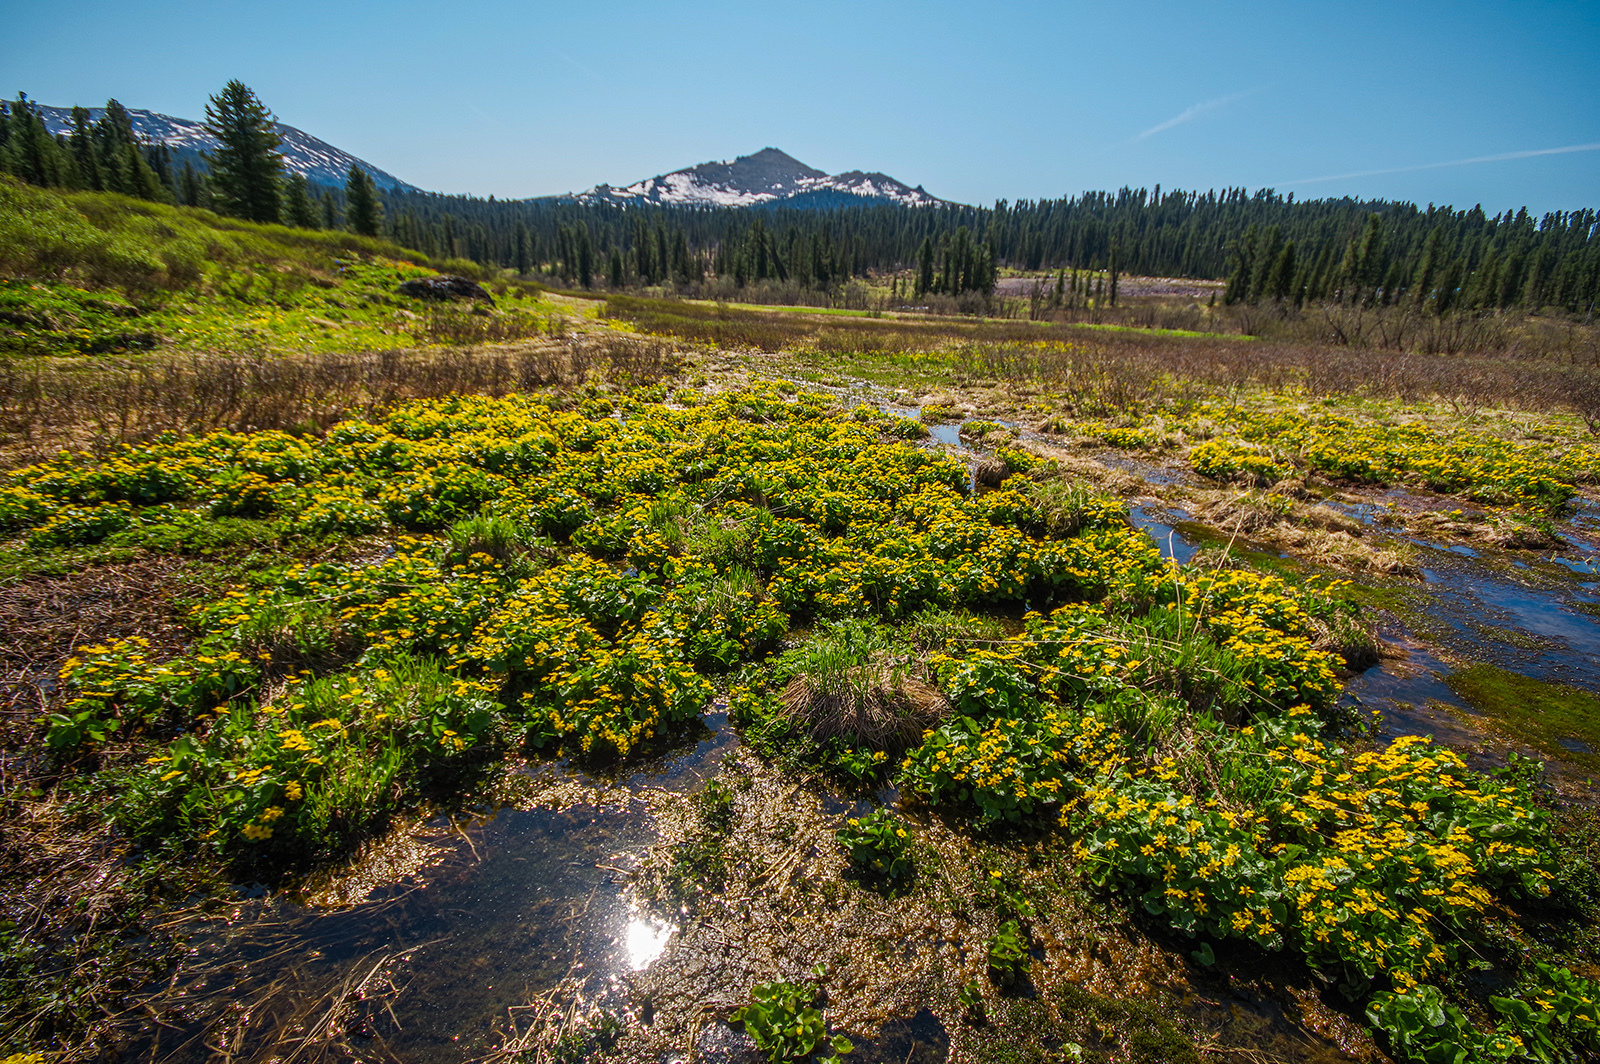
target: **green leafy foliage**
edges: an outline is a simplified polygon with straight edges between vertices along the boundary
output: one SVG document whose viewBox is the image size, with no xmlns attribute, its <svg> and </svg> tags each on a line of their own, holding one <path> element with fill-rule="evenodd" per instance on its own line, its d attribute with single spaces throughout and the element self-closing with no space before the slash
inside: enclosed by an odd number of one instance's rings
<svg viewBox="0 0 1600 1064">
<path fill-rule="evenodd" d="M 991 978 L 1003 985 L 1008 985 L 1016 981 L 1027 968 L 1029 961 L 1029 951 L 1026 936 L 1019 922 L 1013 919 L 1004 921 L 988 943 L 986 955 Z"/>
<path fill-rule="evenodd" d="M 734 1011 L 730 1019 L 741 1024 L 772 1064 L 794 1064 L 820 1056 L 824 1064 L 836 1064 L 839 1057 L 852 1051 L 853 1045 L 843 1036 L 828 1037 L 825 1017 L 817 1006 L 818 992 L 814 985 L 777 981 L 753 986 L 749 1003 Z"/>
<path fill-rule="evenodd" d="M 853 817 L 837 833 L 837 838 L 846 851 L 852 870 L 860 877 L 892 883 L 908 880 L 914 875 L 914 867 L 909 851 L 909 836 L 902 822 L 886 809 L 880 808 L 859 818 Z"/>
</svg>

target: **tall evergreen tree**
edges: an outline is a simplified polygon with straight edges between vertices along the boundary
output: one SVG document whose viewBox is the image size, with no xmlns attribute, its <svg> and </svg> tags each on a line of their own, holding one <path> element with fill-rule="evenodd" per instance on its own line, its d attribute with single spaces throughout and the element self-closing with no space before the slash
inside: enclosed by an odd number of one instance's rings
<svg viewBox="0 0 1600 1064">
<path fill-rule="evenodd" d="M 594 264 L 593 245 L 589 227 L 586 223 L 578 226 L 576 236 L 577 273 L 580 284 L 586 289 L 592 287 Z"/>
<path fill-rule="evenodd" d="M 179 196 L 183 205 L 195 207 L 203 206 L 206 197 L 201 178 L 190 161 L 185 163 L 184 168 L 179 177 Z"/>
<path fill-rule="evenodd" d="M 18 99 L 9 106 L 8 132 L 4 156 L 0 161 L 6 170 L 27 183 L 42 186 L 59 184 L 61 174 L 58 147 L 48 133 L 42 121 L 24 94 L 19 94 Z"/>
<path fill-rule="evenodd" d="M 345 190 L 346 210 L 346 222 L 350 231 L 365 236 L 378 236 L 383 213 L 381 200 L 375 184 L 370 175 L 353 162 L 348 171 Z"/>
<path fill-rule="evenodd" d="M 1256 228 L 1253 223 L 1246 231 L 1242 239 L 1235 243 L 1231 250 L 1236 259 L 1235 267 L 1229 277 L 1224 296 L 1224 302 L 1229 305 L 1248 299 L 1251 289 L 1251 280 L 1253 275 L 1256 239 Z"/>
<path fill-rule="evenodd" d="M 531 267 L 531 261 L 528 230 L 524 221 L 518 217 L 513 236 L 513 266 L 518 276 L 527 274 Z M 621 287 L 619 282 L 616 286 Z"/>
<path fill-rule="evenodd" d="M 88 109 L 75 105 L 72 110 L 73 133 L 70 138 L 70 145 L 75 158 L 80 179 L 84 187 L 93 190 L 104 190 L 103 181 L 93 139 L 91 118 Z"/>
<path fill-rule="evenodd" d="M 934 284 L 934 266 L 935 252 L 931 237 L 924 237 L 918 253 L 918 270 L 915 294 L 920 297 L 930 291 Z"/>
<path fill-rule="evenodd" d="M 276 223 L 280 216 L 280 177 L 284 164 L 278 151 L 281 141 L 274 128 L 274 117 L 248 87 L 238 80 L 230 80 L 219 94 L 211 97 L 206 108 L 206 128 L 220 143 L 220 147 L 207 155 L 211 173 L 211 189 L 216 207 L 224 213 L 258 222 Z"/>
<path fill-rule="evenodd" d="M 284 211 L 284 220 L 288 225 L 308 229 L 318 228 L 319 216 L 317 206 L 312 200 L 308 182 L 303 174 L 295 173 L 290 176 L 285 184 Z"/>
<path fill-rule="evenodd" d="M 1284 244 L 1273 266 L 1265 291 L 1275 301 L 1282 302 L 1290 295 L 1296 273 L 1295 253 L 1295 243 L 1291 240 Z"/>
</svg>

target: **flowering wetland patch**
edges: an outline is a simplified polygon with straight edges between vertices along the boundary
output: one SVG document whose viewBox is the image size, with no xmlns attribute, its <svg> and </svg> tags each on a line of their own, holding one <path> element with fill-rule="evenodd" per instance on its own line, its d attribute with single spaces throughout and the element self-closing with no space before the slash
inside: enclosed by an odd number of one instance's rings
<svg viewBox="0 0 1600 1064">
<path fill-rule="evenodd" d="M 529 982 L 541 1025 L 482 1023 L 468 1055 L 649 1057 L 695 1040 L 740 1047 L 736 1016 L 766 1054 L 874 1053 L 876 1027 L 931 1008 L 951 1054 L 1003 1060 L 1041 1051 L 1074 1059 L 1171 1060 L 1248 1051 L 1315 1060 L 1378 1053 L 1427 1059 L 1575 1059 L 1596 1048 L 1595 971 L 1555 930 L 1593 914 L 1592 882 L 1560 851 L 1533 772 L 1520 763 L 1484 772 L 1426 738 L 1371 736 L 1339 698 L 1361 612 L 1346 581 L 1207 564 L 1174 565 L 1127 517 L 1124 504 L 999 434 L 985 491 L 961 456 L 903 440 L 898 417 L 817 394 L 759 385 L 661 402 L 665 390 L 429 399 L 335 425 L 318 440 L 277 431 L 168 436 L 101 455 L 70 454 L 11 472 L 0 489 L 0 526 L 28 552 L 160 539 L 187 523 L 242 519 L 263 542 L 381 544 L 381 550 L 278 558 L 190 610 L 191 643 L 176 654 L 132 636 L 86 645 L 63 664 L 43 735 L 63 793 L 104 810 L 147 866 L 190 861 L 267 882 L 341 858 L 399 818 L 520 798 L 518 765 L 560 761 L 597 778 L 660 755 L 722 706 L 749 746 L 691 798 L 653 793 L 639 810 L 663 840 L 619 874 L 667 932 L 663 951 L 609 997 L 554 973 Z M 1436 468 L 1409 436 L 1380 454 L 1385 477 L 1417 474 L 1531 509 L 1559 506 L 1572 492 L 1574 466 L 1520 462 L 1480 443 Z M 1275 457 L 1246 430 L 1191 459 L 1201 475 L 1284 480 L 1315 448 Z M 1159 985 L 1275 1002 L 1255 1029 L 1182 1005 L 1129 1005 Z M 366 1058 L 384 1044 L 385 1019 L 370 1008 L 356 1026 L 300 1031 L 300 1051 Z M 17 1045 L 74 1037 L 59 1015 L 10 1011 L 2 1019 Z M 7 978 L 50 971 L 50 955 L 7 939 Z M 557 804 L 580 810 L 600 798 L 580 787 Z M 801 1034 L 781 1036 L 778 1012 L 792 1006 Z"/>
<path fill-rule="evenodd" d="M 803 312 L 557 292 L 345 233 L 268 228 L 130 200 L 3 186 L 0 227 L 0 594 L 0 932 L 0 1061 L 50 1059 L 787 1061 L 1579 1060 L 1594 1056 L 1600 836 L 1593 814 L 1595 539 L 1591 328 L 1530 319 L 1508 352 L 1452 355 L 1037 321 Z M 423 305 L 395 287 L 439 267 L 485 280 L 495 304 Z"/>
</svg>

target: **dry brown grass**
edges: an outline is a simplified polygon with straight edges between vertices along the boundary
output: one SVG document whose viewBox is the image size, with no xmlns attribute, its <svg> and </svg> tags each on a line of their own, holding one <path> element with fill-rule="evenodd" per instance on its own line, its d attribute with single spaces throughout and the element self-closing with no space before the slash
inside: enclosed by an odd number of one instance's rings
<svg viewBox="0 0 1600 1064">
<path fill-rule="evenodd" d="M 908 674 L 905 662 L 881 657 L 853 668 L 846 677 L 830 677 L 825 681 L 802 675 L 791 680 L 782 693 L 781 706 L 788 720 L 821 742 L 841 738 L 895 754 L 918 742 L 923 733 L 949 715 L 951 709 L 941 692 L 926 681 Z"/>
<path fill-rule="evenodd" d="M 0 746 L 12 747 L 33 733 L 54 692 L 57 672 L 68 656 L 81 646 L 139 634 L 159 649 L 176 651 L 185 638 L 175 600 L 186 594 L 188 563 L 179 558 L 150 556 L 126 562 L 92 567 L 63 576 L 37 576 L 0 587 L 0 627 L 7 635 L 0 643 Z M 16 783 L 8 764 L 0 761 L 0 792 Z"/>
<path fill-rule="evenodd" d="M 193 432 L 217 429 L 319 431 L 348 416 L 371 416 L 398 402 L 454 394 L 500 395 L 582 383 L 595 377 L 621 384 L 649 384 L 676 373 L 683 360 L 679 344 L 606 331 L 557 340 L 543 339 L 492 347 L 406 349 L 275 358 L 259 354 L 158 355 L 140 359 L 101 358 L 0 362 L 0 464 L 16 465 L 70 449 L 139 441 L 167 431 Z"/>
</svg>

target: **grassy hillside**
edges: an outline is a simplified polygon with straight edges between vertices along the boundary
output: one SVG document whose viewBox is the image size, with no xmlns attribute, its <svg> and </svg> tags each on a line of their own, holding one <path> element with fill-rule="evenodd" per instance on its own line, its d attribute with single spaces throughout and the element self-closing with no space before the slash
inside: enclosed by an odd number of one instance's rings
<svg viewBox="0 0 1600 1064">
<path fill-rule="evenodd" d="M 295 353 L 359 350 L 454 340 L 501 339 L 539 329 L 550 310 L 522 299 L 524 288 L 498 286 L 503 299 L 494 327 L 481 320 L 463 332 L 460 311 L 441 311 L 395 294 L 397 285 L 406 278 L 444 272 L 489 280 L 482 268 L 464 260 L 435 261 L 390 243 L 339 231 L 318 231 L 252 224 L 192 208 L 172 207 L 105 193 L 75 193 L 38 189 L 0 178 L 0 355 L 67 356 L 173 349 L 181 351 Z"/>
</svg>

